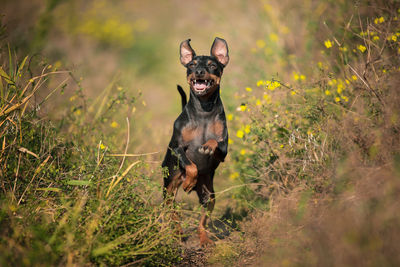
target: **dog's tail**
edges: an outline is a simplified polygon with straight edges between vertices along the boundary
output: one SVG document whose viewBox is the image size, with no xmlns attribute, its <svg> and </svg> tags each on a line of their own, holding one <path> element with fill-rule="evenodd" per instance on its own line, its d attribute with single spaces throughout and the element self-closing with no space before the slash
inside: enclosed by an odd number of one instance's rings
<svg viewBox="0 0 400 267">
<path fill-rule="evenodd" d="M 180 85 L 177 85 L 177 88 L 181 96 L 181 98 L 182 110 L 183 110 L 187 103 L 187 99 L 186 94 L 183 89 Z"/>
</svg>

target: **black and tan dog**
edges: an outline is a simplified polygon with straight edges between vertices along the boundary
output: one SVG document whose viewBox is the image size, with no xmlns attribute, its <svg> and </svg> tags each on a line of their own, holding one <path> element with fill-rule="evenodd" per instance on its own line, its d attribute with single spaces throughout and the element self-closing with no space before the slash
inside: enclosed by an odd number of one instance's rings
<svg viewBox="0 0 400 267">
<path fill-rule="evenodd" d="M 217 37 L 212 44 L 210 56 L 197 56 L 190 45 L 190 39 L 182 42 L 180 46 L 180 61 L 187 69 L 187 81 L 190 86 L 190 97 L 188 103 L 183 89 L 178 84 L 178 89 L 181 95 L 183 110 L 174 123 L 173 134 L 162 166 L 168 169 L 167 175 L 164 179 L 164 197 L 174 198 L 181 183 L 186 192 L 196 191 L 203 209 L 203 213 L 199 225 L 200 244 L 204 246 L 212 243 L 205 230 L 207 218 L 214 208 L 215 200 L 213 181 L 215 171 L 219 164 L 224 161 L 227 154 L 228 136 L 224 108 L 220 96 L 220 82 L 224 67 L 229 63 L 228 49 L 226 41 Z"/>
</svg>

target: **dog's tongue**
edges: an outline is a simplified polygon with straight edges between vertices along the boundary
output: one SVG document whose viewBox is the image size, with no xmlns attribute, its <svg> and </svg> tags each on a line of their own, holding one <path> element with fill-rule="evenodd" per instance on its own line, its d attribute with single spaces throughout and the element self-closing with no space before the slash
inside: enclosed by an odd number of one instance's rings
<svg viewBox="0 0 400 267">
<path fill-rule="evenodd" d="M 206 83 L 201 82 L 197 82 L 194 84 L 194 88 L 197 90 L 205 90 L 207 86 Z"/>
</svg>

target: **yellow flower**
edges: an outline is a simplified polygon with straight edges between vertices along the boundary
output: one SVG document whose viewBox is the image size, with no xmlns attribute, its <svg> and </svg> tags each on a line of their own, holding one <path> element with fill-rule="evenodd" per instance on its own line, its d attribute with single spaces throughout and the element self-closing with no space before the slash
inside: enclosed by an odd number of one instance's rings
<svg viewBox="0 0 400 267">
<path fill-rule="evenodd" d="M 317 65 L 321 70 L 323 67 L 323 66 L 322 62 L 318 62 Z"/>
<path fill-rule="evenodd" d="M 237 137 L 239 138 L 243 138 L 244 136 L 244 132 L 242 130 L 238 130 L 236 134 Z"/>
<path fill-rule="evenodd" d="M 363 54 L 365 52 L 367 48 L 363 45 L 360 45 L 357 47 L 359 51 L 360 50 Z"/>
<path fill-rule="evenodd" d="M 257 81 L 257 86 L 261 86 L 265 84 L 266 83 L 262 80 L 258 80 L 260 81 Z"/>
<path fill-rule="evenodd" d="M 252 92 L 252 88 L 248 87 L 246 87 L 245 90 L 249 92 Z"/>
<path fill-rule="evenodd" d="M 246 154 L 246 150 L 245 149 L 241 149 L 240 152 L 241 155 L 245 155 Z"/>
<path fill-rule="evenodd" d="M 250 133 L 250 125 L 246 125 L 244 129 L 244 131 L 246 134 Z"/>
<path fill-rule="evenodd" d="M 328 49 L 331 48 L 333 45 L 333 41 L 332 43 L 329 39 L 324 42 L 324 43 L 327 49 L 328 47 Z"/>
<path fill-rule="evenodd" d="M 263 97 L 266 101 L 267 104 L 270 104 L 272 99 L 271 100 L 271 96 L 267 94 L 264 94 Z"/>
<path fill-rule="evenodd" d="M 75 113 L 78 117 L 81 113 L 81 110 L 79 109 L 78 108 L 75 112 Z"/>
<path fill-rule="evenodd" d="M 378 36 L 374 36 L 373 39 L 373 41 L 377 41 L 381 38 Z"/>
<path fill-rule="evenodd" d="M 278 40 L 279 39 L 277 34 L 273 33 L 272 32 L 269 36 L 270 40 L 274 42 L 277 42 Z"/>
<path fill-rule="evenodd" d="M 228 122 L 229 121 L 233 120 L 233 114 L 228 114 L 227 117 Z"/>
<path fill-rule="evenodd" d="M 234 143 L 232 139 L 228 138 L 228 144 L 233 144 Z"/>
<path fill-rule="evenodd" d="M 120 125 L 116 122 L 114 121 L 109 125 L 113 128 L 118 128 L 119 126 Z"/>
<path fill-rule="evenodd" d="M 374 23 L 377 24 L 383 23 L 385 20 L 382 16 L 378 18 L 376 18 L 374 19 Z"/>
<path fill-rule="evenodd" d="M 70 97 L 69 100 L 70 101 L 72 102 L 73 101 L 76 99 L 76 95 L 74 95 Z"/>
<path fill-rule="evenodd" d="M 292 94 L 290 95 L 296 95 L 296 92 L 294 91 L 289 92 Z"/>
<path fill-rule="evenodd" d="M 339 102 L 340 100 L 340 98 L 339 97 L 335 97 L 335 102 Z"/>
<path fill-rule="evenodd" d="M 344 88 L 343 84 L 341 83 L 340 82 L 337 86 L 337 93 L 340 94 L 341 94 Z"/>
<path fill-rule="evenodd" d="M 331 95 L 331 92 L 329 90 L 325 90 L 325 95 L 328 95 L 326 96 Z"/>
<path fill-rule="evenodd" d="M 107 147 L 105 145 L 101 143 L 100 145 L 100 149 L 103 150 Z"/>
<path fill-rule="evenodd" d="M 257 40 L 256 42 L 256 46 L 260 48 L 264 48 L 266 44 L 265 41 L 260 39 L 261 40 Z"/>
<path fill-rule="evenodd" d="M 353 81 L 357 80 L 357 76 L 356 75 L 353 75 L 351 76 L 352 80 L 355 80 Z"/>
<path fill-rule="evenodd" d="M 237 172 L 233 172 L 235 173 L 230 174 L 230 179 L 234 180 L 238 178 L 239 177 L 239 173 Z"/>
<path fill-rule="evenodd" d="M 346 102 L 350 101 L 349 100 L 347 96 L 342 96 L 341 98 Z"/>
<path fill-rule="evenodd" d="M 267 88 L 272 91 L 281 86 L 281 84 L 277 81 L 271 81 L 273 82 L 267 81 Z"/>
<path fill-rule="evenodd" d="M 396 35 L 392 35 L 391 38 L 392 41 L 396 42 L 397 40 L 397 36 Z"/>
<path fill-rule="evenodd" d="M 294 72 L 293 77 L 294 77 L 294 81 L 295 79 L 296 81 L 300 79 L 300 77 L 298 73 Z"/>
<path fill-rule="evenodd" d="M 261 103 L 260 99 L 257 99 L 256 101 L 256 105 L 259 106 L 261 105 Z"/>
<path fill-rule="evenodd" d="M 236 109 L 239 111 L 245 111 L 247 107 L 246 104 L 242 104 Z"/>
<path fill-rule="evenodd" d="M 340 47 L 339 49 L 340 51 L 347 52 L 348 51 L 347 47 L 343 46 L 345 47 Z"/>
<path fill-rule="evenodd" d="M 118 91 L 122 91 L 124 89 L 120 86 L 118 86 L 117 89 Z"/>
<path fill-rule="evenodd" d="M 306 76 L 302 74 L 301 76 L 300 74 L 300 79 L 303 80 L 307 79 L 306 78 Z"/>
</svg>

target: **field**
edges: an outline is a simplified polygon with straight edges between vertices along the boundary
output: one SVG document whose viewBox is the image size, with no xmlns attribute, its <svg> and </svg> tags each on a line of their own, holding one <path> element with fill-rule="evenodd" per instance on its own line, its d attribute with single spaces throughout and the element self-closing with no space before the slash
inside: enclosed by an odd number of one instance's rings
<svg viewBox="0 0 400 267">
<path fill-rule="evenodd" d="M 325 266 L 400 266 L 400 61 L 400 0 L 347 0 L 163 1 L 4 0 L 0 13 L 0 266 Z M 189 38 L 197 54 L 207 54 L 215 37 L 225 38 L 229 47 L 230 61 L 222 77 L 221 95 L 227 117 L 229 137 L 228 157 L 218 168 L 215 178 L 216 204 L 208 229 L 216 245 L 205 248 L 199 246 L 196 229 L 201 211 L 196 195 L 179 191 L 175 208 L 163 205 L 161 164 L 172 132 L 173 122 L 181 111 L 180 96 L 176 89 L 178 83 L 189 93 L 185 68 L 179 63 L 179 43 Z M 183 237 L 176 231 L 175 210 L 180 215 Z"/>
</svg>

